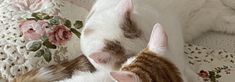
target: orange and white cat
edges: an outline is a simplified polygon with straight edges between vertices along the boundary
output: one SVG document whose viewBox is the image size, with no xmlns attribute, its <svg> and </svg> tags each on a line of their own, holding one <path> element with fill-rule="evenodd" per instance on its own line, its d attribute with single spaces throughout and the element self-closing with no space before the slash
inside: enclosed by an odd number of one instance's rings
<svg viewBox="0 0 235 82">
<path fill-rule="evenodd" d="M 181 67 L 177 66 L 178 65 L 185 62 L 182 62 L 178 60 L 172 60 L 172 58 L 174 58 L 178 59 L 179 55 L 172 53 L 164 53 L 168 51 L 168 40 L 167 35 L 163 28 L 160 24 L 156 24 L 154 28 L 153 29 L 149 43 L 147 47 L 147 48 L 144 49 L 135 56 L 129 59 L 123 66 L 120 71 L 115 72 L 111 72 L 111 76 L 118 82 L 185 82 L 187 81 L 183 81 L 182 73 L 183 74 Z"/>
</svg>

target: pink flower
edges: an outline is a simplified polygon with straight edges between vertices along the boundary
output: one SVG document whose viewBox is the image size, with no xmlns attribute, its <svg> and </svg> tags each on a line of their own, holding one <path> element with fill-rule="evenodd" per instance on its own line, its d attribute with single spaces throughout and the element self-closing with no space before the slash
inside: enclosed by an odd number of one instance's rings
<svg viewBox="0 0 235 82">
<path fill-rule="evenodd" d="M 210 77 L 209 76 L 209 75 L 207 71 L 201 70 L 200 73 L 198 73 L 199 76 L 205 79 Z"/>
<path fill-rule="evenodd" d="M 53 27 L 53 31 L 49 33 L 48 32 L 49 41 L 53 44 L 58 45 L 62 45 L 66 44 L 67 41 L 71 39 L 72 35 L 71 31 L 68 30 L 66 26 L 62 25 L 58 25 Z"/>
<path fill-rule="evenodd" d="M 22 33 L 23 33 L 23 37 L 28 40 L 37 40 L 41 38 L 42 36 L 46 34 L 45 28 L 48 26 L 48 23 L 44 21 L 40 20 L 36 22 L 35 20 L 29 20 L 25 21 L 21 23 L 20 23 L 19 27 Z"/>
</svg>

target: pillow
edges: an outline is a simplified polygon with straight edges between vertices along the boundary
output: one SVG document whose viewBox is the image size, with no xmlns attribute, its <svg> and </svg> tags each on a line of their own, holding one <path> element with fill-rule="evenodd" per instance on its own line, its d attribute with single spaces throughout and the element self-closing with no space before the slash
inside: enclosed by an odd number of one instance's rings
<svg viewBox="0 0 235 82">
<path fill-rule="evenodd" d="M 81 31 L 82 23 L 85 19 L 88 13 L 88 7 L 79 7 L 84 5 L 79 5 L 82 3 L 90 5 L 91 3 L 86 3 L 90 0 L 74 0 L 75 2 L 72 3 L 73 0 L 29 0 L 0 0 L 0 73 L 3 78 L 7 79 L 11 79 L 18 75 L 26 72 L 33 68 L 37 68 L 43 66 L 51 65 L 56 63 L 60 63 L 71 60 L 77 57 L 81 54 L 79 38 L 79 32 Z"/>
</svg>

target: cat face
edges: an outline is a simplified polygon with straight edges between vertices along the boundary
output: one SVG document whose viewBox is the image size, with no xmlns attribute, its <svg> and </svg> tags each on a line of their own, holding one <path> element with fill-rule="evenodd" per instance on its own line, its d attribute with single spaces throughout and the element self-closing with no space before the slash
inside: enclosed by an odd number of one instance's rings
<svg viewBox="0 0 235 82">
<path fill-rule="evenodd" d="M 92 13 L 89 17 L 82 32 L 81 39 L 81 48 L 83 53 L 87 56 L 88 56 L 92 63 L 97 67 L 105 67 L 113 69 L 114 68 L 119 68 L 121 64 L 125 62 L 126 61 L 128 56 L 126 55 L 130 53 L 126 47 L 127 45 L 122 42 L 124 42 L 128 43 L 128 40 L 138 38 L 141 36 L 141 32 L 137 27 L 135 23 L 131 20 L 130 16 L 132 12 L 133 7 L 132 2 L 132 0 L 120 0 L 116 5 L 106 9 L 100 10 L 101 9 L 97 10 L 94 7 Z M 134 44 L 130 41 L 129 42 L 130 44 Z M 98 66 L 101 65 L 103 66 Z"/>
</svg>

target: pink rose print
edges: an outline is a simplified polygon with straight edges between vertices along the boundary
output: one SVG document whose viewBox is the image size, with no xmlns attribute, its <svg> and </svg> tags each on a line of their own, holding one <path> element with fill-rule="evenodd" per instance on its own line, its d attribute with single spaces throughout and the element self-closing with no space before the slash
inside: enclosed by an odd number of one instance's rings
<svg viewBox="0 0 235 82">
<path fill-rule="evenodd" d="M 205 79 L 210 77 L 209 76 L 209 75 L 207 71 L 201 70 L 200 73 L 198 73 L 199 76 Z"/>
<path fill-rule="evenodd" d="M 66 44 L 67 41 L 71 39 L 72 35 L 71 31 L 68 30 L 66 26 L 62 25 L 58 25 L 53 27 L 53 31 L 48 34 L 49 40 L 52 44 L 57 45 L 62 45 Z"/>
<path fill-rule="evenodd" d="M 23 33 L 23 37 L 27 40 L 37 40 L 41 38 L 42 36 L 46 34 L 45 28 L 48 26 L 48 23 L 44 21 L 40 20 L 36 22 L 35 20 L 26 20 L 28 21 L 23 21 L 25 22 L 20 23 L 19 27 L 21 32 Z"/>
<path fill-rule="evenodd" d="M 18 10 L 28 11 L 33 12 L 39 12 L 42 8 L 43 10 L 43 4 L 48 3 L 49 0 L 12 0 L 12 3 L 13 7 L 14 7 Z"/>
</svg>

